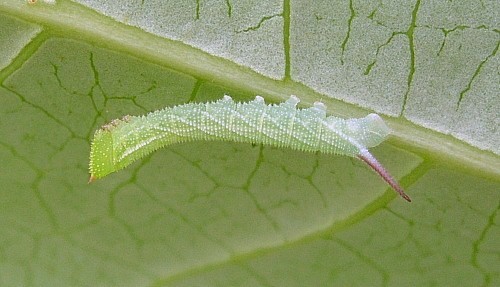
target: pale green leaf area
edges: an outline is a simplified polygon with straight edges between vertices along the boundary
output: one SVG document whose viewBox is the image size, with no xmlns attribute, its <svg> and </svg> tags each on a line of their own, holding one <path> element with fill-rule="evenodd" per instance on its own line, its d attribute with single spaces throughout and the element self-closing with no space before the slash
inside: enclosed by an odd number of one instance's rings
<svg viewBox="0 0 500 287">
<path fill-rule="evenodd" d="M 500 286 L 500 160 L 498 156 L 499 128 L 499 55 L 498 1 L 429 1 L 401 3 L 341 1 L 268 1 L 261 5 L 254 1 L 85 1 L 84 5 L 62 0 L 53 5 L 40 0 L 32 6 L 23 1 L 0 0 L 0 235 L 0 286 Z M 204 102 L 219 99 L 225 93 L 242 102 L 261 94 L 269 102 L 281 102 L 294 93 L 302 99 L 301 108 L 321 100 L 332 114 L 355 118 L 373 111 L 400 117 L 386 118 L 395 135 L 372 152 L 406 189 L 414 202 L 406 203 L 360 161 L 352 158 L 222 142 L 181 144 L 162 149 L 126 169 L 87 185 L 89 145 L 95 130 L 105 123 L 127 114 L 138 115 L 167 106 L 194 101 Z"/>
</svg>

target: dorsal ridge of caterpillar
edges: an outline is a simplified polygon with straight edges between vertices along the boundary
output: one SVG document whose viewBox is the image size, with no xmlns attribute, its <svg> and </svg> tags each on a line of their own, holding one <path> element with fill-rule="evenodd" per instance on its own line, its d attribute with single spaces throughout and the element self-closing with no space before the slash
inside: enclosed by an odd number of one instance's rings
<svg viewBox="0 0 500 287">
<path fill-rule="evenodd" d="M 376 172 L 397 192 L 407 201 L 411 201 L 400 186 L 367 149 L 381 143 L 391 133 L 379 115 L 370 114 L 363 118 L 345 119 L 327 115 L 327 108 L 322 102 L 314 102 L 311 108 L 296 108 L 300 101 L 298 97 L 293 95 L 283 103 L 266 105 L 264 98 L 256 96 L 254 100 L 247 102 L 235 102 L 229 95 L 224 95 L 220 100 L 204 103 L 191 103 L 169 107 L 141 116 L 128 116 L 112 121 L 96 131 L 91 145 L 90 162 L 90 182 L 119 170 L 150 153 L 162 147 L 173 144 L 191 141 L 227 141 L 267 145 L 278 147 L 285 147 L 303 151 L 345 155 L 358 158 L 366 163 Z"/>
</svg>

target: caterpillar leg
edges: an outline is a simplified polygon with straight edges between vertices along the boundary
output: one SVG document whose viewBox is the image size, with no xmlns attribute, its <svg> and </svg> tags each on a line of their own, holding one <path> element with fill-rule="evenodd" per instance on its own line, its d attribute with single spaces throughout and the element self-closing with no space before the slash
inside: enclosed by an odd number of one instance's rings
<svg viewBox="0 0 500 287">
<path fill-rule="evenodd" d="M 367 151 L 369 150 L 363 150 L 357 157 L 366 163 L 386 181 L 397 193 L 407 201 L 411 203 L 411 198 L 405 193 L 403 189 L 399 184 L 389 173 L 376 159 L 372 154 Z"/>
</svg>

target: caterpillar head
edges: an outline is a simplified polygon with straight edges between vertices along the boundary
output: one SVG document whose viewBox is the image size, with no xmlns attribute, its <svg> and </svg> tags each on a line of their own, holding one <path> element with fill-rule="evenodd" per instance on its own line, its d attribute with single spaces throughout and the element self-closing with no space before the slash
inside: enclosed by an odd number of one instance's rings
<svg viewBox="0 0 500 287">
<path fill-rule="evenodd" d="M 94 136 L 94 139 L 91 146 L 90 159 L 89 170 L 90 168 L 90 174 L 89 183 L 96 179 L 101 178 L 111 173 L 116 170 L 113 163 L 114 162 L 113 155 L 113 141 L 112 134 L 110 130 L 105 128 L 100 128 L 102 129 L 97 130 Z"/>
</svg>

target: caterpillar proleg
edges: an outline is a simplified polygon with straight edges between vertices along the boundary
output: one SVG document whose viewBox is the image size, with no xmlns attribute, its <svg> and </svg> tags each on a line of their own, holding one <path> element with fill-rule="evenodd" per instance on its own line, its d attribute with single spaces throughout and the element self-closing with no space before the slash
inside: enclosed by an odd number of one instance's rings
<svg viewBox="0 0 500 287">
<path fill-rule="evenodd" d="M 207 103 L 190 103 L 167 108 L 150 113 L 144 116 L 127 116 L 113 121 L 97 130 L 91 145 L 90 160 L 90 181 L 103 177 L 127 166 L 136 160 L 162 147 L 172 144 L 191 141 L 230 141 L 292 148 L 297 150 L 314 152 L 319 151 L 324 153 L 345 155 L 358 158 L 365 162 L 376 172 L 398 193 L 407 201 L 412 201 L 409 197 L 387 171 L 371 154 L 367 149 L 381 143 L 390 133 L 389 129 L 378 115 L 370 114 L 364 118 L 344 119 L 326 115 L 326 106 L 318 101 L 311 108 L 297 109 L 299 99 L 295 96 L 280 104 L 266 105 L 263 98 L 258 95 L 253 101 L 240 103 L 225 95 L 221 100 Z"/>
</svg>

